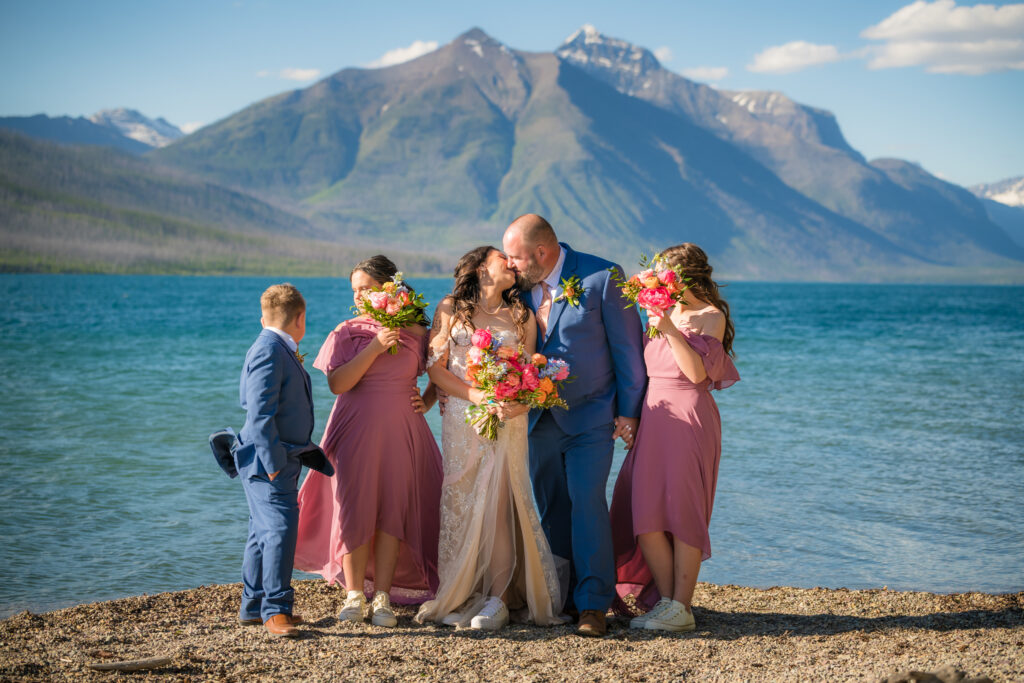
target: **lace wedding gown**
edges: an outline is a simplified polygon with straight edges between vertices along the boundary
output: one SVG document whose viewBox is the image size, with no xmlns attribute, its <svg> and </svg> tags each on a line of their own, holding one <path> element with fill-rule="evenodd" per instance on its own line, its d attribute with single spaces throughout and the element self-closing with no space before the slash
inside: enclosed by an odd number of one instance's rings
<svg viewBox="0 0 1024 683">
<path fill-rule="evenodd" d="M 464 417 L 469 402 L 450 395 L 442 420 L 443 481 L 441 499 L 438 564 L 439 584 L 435 599 L 423 604 L 416 621 L 440 621 L 453 612 L 461 616 L 456 625 L 466 627 L 490 595 L 502 596 L 508 588 L 508 606 L 514 619 L 542 625 L 562 624 L 558 616 L 563 604 L 558 571 L 536 511 L 528 465 L 528 416 L 524 414 L 505 423 L 494 442 L 478 435 Z M 447 329 L 436 330 L 431 342 L 430 364 L 442 362 L 459 378 L 464 378 L 471 332 L 459 325 L 451 335 Z M 505 345 L 516 347 L 518 340 L 514 330 L 491 325 L 489 330 Z"/>
</svg>

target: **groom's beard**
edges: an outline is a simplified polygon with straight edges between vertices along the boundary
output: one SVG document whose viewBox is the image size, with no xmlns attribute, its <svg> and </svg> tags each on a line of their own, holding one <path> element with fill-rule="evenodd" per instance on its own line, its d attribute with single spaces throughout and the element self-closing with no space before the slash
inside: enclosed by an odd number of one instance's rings
<svg viewBox="0 0 1024 683">
<path fill-rule="evenodd" d="M 541 282 L 543 278 L 543 267 L 535 261 L 530 263 L 524 271 L 517 273 L 517 283 L 522 291 L 528 291 Z"/>
</svg>

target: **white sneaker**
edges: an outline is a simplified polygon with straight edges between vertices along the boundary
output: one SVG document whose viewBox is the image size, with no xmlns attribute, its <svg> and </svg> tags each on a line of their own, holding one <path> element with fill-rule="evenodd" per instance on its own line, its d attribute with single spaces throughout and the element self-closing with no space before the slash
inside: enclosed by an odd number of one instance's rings
<svg viewBox="0 0 1024 683">
<path fill-rule="evenodd" d="M 370 609 L 372 615 L 371 622 L 373 625 L 385 627 L 394 627 L 397 623 L 397 619 L 391 607 L 389 594 L 382 591 L 376 591 Z"/>
<path fill-rule="evenodd" d="M 338 618 L 342 622 L 349 621 L 358 623 L 363 621 L 366 604 L 365 594 L 361 591 L 353 591 L 348 594 Z"/>
<path fill-rule="evenodd" d="M 488 598 L 480 612 L 471 619 L 470 626 L 473 629 L 486 630 L 498 630 L 507 624 L 509 620 L 509 614 L 506 606 L 502 600 L 498 597 L 493 596 Z"/>
<path fill-rule="evenodd" d="M 690 631 L 695 630 L 695 620 L 693 614 L 682 603 L 673 600 L 662 612 L 648 619 L 643 628 L 649 630 L 658 630 L 675 632 Z"/>
<path fill-rule="evenodd" d="M 455 626 L 459 624 L 463 619 L 464 615 L 458 612 L 452 612 L 442 618 L 441 623 L 447 626 Z"/>
<path fill-rule="evenodd" d="M 649 619 L 655 616 L 667 607 L 672 603 L 672 599 L 667 597 L 662 597 L 651 610 L 630 620 L 629 624 L 630 628 L 637 629 L 643 629 Z"/>
</svg>

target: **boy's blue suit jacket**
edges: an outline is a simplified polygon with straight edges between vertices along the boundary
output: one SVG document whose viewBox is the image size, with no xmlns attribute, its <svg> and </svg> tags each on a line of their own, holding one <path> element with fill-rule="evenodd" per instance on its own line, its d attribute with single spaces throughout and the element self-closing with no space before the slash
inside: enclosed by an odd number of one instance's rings
<svg viewBox="0 0 1024 683">
<path fill-rule="evenodd" d="M 240 381 L 240 404 L 246 411 L 246 420 L 232 449 L 238 473 L 245 478 L 277 472 L 283 469 L 290 458 L 310 450 L 314 419 L 310 377 L 294 354 L 277 334 L 269 330 L 263 330 L 247 353 Z"/>
</svg>

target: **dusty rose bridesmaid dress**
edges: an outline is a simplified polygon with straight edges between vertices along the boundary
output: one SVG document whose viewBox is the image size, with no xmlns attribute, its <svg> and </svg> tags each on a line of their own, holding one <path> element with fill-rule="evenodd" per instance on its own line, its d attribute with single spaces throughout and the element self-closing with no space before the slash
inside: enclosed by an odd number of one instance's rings
<svg viewBox="0 0 1024 683">
<path fill-rule="evenodd" d="M 299 521 L 295 568 L 320 574 L 329 582 L 345 584 L 341 557 L 373 539 L 377 528 L 402 540 L 391 593 L 393 603 L 414 604 L 432 598 L 437 588 L 437 561 L 442 464 L 440 451 L 423 415 L 414 413 L 410 401 L 418 377 L 426 370 L 427 336 L 402 330 L 398 354 L 380 354 L 354 388 L 337 397 L 320 444 L 337 472 L 332 478 L 311 470 L 299 492 Z M 350 360 L 368 345 L 381 328 L 376 321 L 357 319 L 346 321 L 328 336 L 312 366 L 327 373 Z M 345 588 L 367 590 L 372 596 L 373 556 L 371 551 L 365 586 Z"/>
<path fill-rule="evenodd" d="M 712 555 L 708 529 L 713 505 L 721 451 L 721 423 L 718 409 L 710 391 L 730 386 L 741 378 L 719 340 L 684 326 L 679 328 L 690 345 L 702 358 L 708 378 L 697 384 L 691 383 L 679 369 L 666 339 L 662 336 L 645 342 L 645 360 L 649 382 L 634 448 L 627 455 L 616 482 L 610 511 L 616 564 L 618 597 L 634 594 L 639 605 L 649 610 L 660 597 L 636 540 L 638 534 L 663 531 L 693 547 L 700 548 L 705 561 Z M 624 606 L 620 598 L 615 605 L 621 610 Z"/>
</svg>

